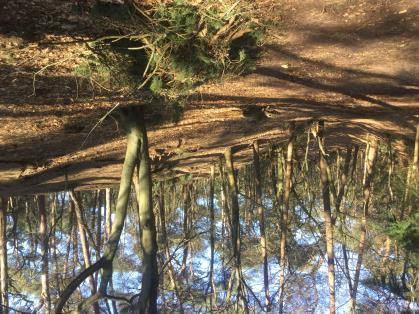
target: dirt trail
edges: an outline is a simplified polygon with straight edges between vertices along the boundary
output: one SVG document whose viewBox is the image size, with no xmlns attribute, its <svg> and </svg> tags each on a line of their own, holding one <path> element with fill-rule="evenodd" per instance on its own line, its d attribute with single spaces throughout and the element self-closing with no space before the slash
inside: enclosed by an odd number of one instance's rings
<svg viewBox="0 0 419 314">
<path fill-rule="evenodd" d="M 245 162 L 249 157 L 245 146 L 256 139 L 277 142 L 285 139 L 284 123 L 291 120 L 326 119 L 330 136 L 329 145 L 359 141 L 369 132 L 382 136 L 389 136 L 407 146 L 413 137 L 419 111 L 419 4 L 414 1 L 358 0 L 305 1 L 263 1 L 260 10 L 276 18 L 271 40 L 264 47 L 265 54 L 256 72 L 248 76 L 201 88 L 185 109 L 184 115 L 178 123 L 163 120 L 157 123 L 153 112 L 149 113 L 151 154 L 156 175 L 178 175 L 189 172 L 205 174 L 209 162 L 215 160 L 227 145 L 244 145 L 243 150 L 238 156 L 238 162 Z M 73 73 L 84 47 L 82 43 L 68 43 L 75 39 L 71 34 L 76 32 L 78 40 L 87 38 L 88 21 L 71 13 L 69 2 L 63 1 L 48 12 L 48 6 L 58 2 L 51 1 L 31 1 L 41 6 L 31 13 L 21 8 L 18 22 L 9 14 L 0 24 L 0 194 L 37 193 L 75 187 L 85 189 L 117 183 L 124 151 L 124 139 L 115 121 L 108 119 L 94 130 L 82 146 L 88 134 L 99 119 L 118 102 L 122 104 L 134 102 L 109 93 L 93 83 L 77 79 Z M 274 117 L 256 121 L 244 115 L 242 109 L 250 105 L 267 106 Z M 13 3 L 4 13 L 26 3 L 21 0 Z"/>
</svg>

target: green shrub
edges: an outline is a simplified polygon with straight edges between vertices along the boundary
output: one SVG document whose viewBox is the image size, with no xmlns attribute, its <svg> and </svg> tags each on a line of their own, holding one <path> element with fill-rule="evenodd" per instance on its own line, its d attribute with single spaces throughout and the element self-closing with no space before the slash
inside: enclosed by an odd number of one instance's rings
<svg viewBox="0 0 419 314">
<path fill-rule="evenodd" d="M 123 5 L 97 4 L 93 11 L 109 30 L 110 35 L 96 40 L 91 46 L 96 58 L 94 62 L 98 62 L 105 67 L 118 88 L 147 90 L 156 95 L 172 99 L 186 95 L 196 86 L 212 80 L 218 79 L 226 75 L 240 75 L 254 70 L 260 54 L 260 46 L 263 36 L 263 29 L 253 22 L 250 16 L 244 12 L 244 8 L 237 4 L 223 7 L 206 4 L 194 5 L 182 0 L 178 0 L 169 3 L 140 7 L 133 2 Z M 90 70 L 100 69 L 92 60 L 87 60 Z"/>
</svg>

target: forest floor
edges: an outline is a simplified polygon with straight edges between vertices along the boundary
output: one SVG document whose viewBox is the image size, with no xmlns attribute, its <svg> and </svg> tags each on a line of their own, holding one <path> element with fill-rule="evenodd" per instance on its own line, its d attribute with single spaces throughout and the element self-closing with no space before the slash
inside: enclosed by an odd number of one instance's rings
<svg viewBox="0 0 419 314">
<path fill-rule="evenodd" d="M 405 0 L 310 0 L 260 1 L 259 15 L 271 18 L 274 22 L 268 41 L 264 47 L 264 55 L 255 74 L 201 87 L 187 105 L 179 121 L 163 120 L 155 121 L 156 112 L 148 113 L 150 150 L 154 172 L 158 175 L 177 175 L 191 172 L 198 174 L 207 172 L 209 163 L 216 160 L 227 146 L 240 146 L 244 149 L 237 155 L 237 163 L 246 162 L 250 155 L 248 145 L 258 138 L 265 144 L 285 141 L 284 123 L 292 120 L 325 119 L 328 127 L 328 146 L 345 145 L 351 142 L 361 143 L 367 132 L 397 140 L 401 151 L 405 151 L 413 139 L 419 112 L 419 2 Z M 93 129 L 99 120 L 117 103 L 122 105 L 142 101 L 124 98 L 73 74 L 86 48 L 81 41 L 94 37 L 94 29 L 83 15 L 73 14 L 71 1 L 37 0 L 31 1 L 17 0 L 4 3 L 0 15 L 0 195 L 49 192 L 70 188 L 89 189 L 118 183 L 126 141 L 116 122 L 109 118 Z M 266 107 L 275 116 L 256 121 L 244 115 L 242 110 L 250 105 Z"/>
</svg>

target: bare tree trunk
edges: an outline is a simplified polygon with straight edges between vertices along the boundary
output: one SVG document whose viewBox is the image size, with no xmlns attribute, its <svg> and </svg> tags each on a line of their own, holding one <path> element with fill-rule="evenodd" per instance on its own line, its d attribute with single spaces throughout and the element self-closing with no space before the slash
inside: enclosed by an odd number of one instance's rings
<svg viewBox="0 0 419 314">
<path fill-rule="evenodd" d="M 189 233 L 189 223 L 190 217 L 189 217 L 191 210 L 191 194 L 190 188 L 191 190 L 191 184 L 187 183 L 183 186 L 183 227 L 184 240 L 188 242 L 184 244 L 183 253 L 183 254 L 181 270 L 180 272 L 187 282 L 189 277 L 187 272 L 186 271 L 186 265 L 188 257 L 189 246 L 189 242 L 188 240 L 190 236 Z"/>
<path fill-rule="evenodd" d="M 349 302 L 350 313 L 355 313 L 356 307 L 356 300 L 357 290 L 359 283 L 360 274 L 364 252 L 365 246 L 368 212 L 369 205 L 371 194 L 371 185 L 374 173 L 374 170 L 377 153 L 377 141 L 374 137 L 369 144 L 369 148 L 365 155 L 365 172 L 364 176 L 365 180 L 363 184 L 363 214 L 361 222 L 361 228 L 360 235 L 358 252 L 358 256 L 353 284 L 352 291 L 350 291 L 350 304 Z"/>
<path fill-rule="evenodd" d="M 353 148 L 349 147 L 347 149 L 345 160 L 344 168 L 341 174 L 340 178 L 340 182 L 338 190 L 338 193 L 335 206 L 337 215 L 339 214 L 341 202 L 342 202 L 344 194 L 345 194 L 345 190 L 348 178 L 350 162 L 351 159 L 352 149 Z"/>
<path fill-rule="evenodd" d="M 77 275 L 76 274 L 76 267 L 78 266 L 82 266 L 80 265 L 79 256 L 79 252 L 78 233 L 77 229 L 74 225 L 71 230 L 72 246 L 72 251 L 73 259 L 71 277 L 72 278 Z M 79 298 L 81 298 L 81 290 L 79 286 L 77 290 Z M 73 222 L 75 217 L 74 209 L 71 210 L 74 212 Z"/>
<path fill-rule="evenodd" d="M 292 174 L 293 162 L 293 146 L 294 142 L 293 135 L 295 124 L 290 125 L 290 139 L 288 142 L 287 148 L 286 165 L 284 181 L 284 185 L 283 202 L 284 206 L 282 211 L 281 220 L 281 229 L 280 252 L 280 288 L 279 313 L 283 313 L 284 298 L 285 278 L 286 245 L 287 241 L 288 218 L 289 206 L 289 199 L 290 195 Z"/>
<path fill-rule="evenodd" d="M 28 201 L 25 201 L 25 216 L 26 224 L 28 229 L 30 246 L 31 256 L 33 256 L 33 258 L 36 251 L 37 245 L 37 241 L 35 236 L 34 235 L 35 232 L 34 232 L 32 224 L 32 220 L 30 216 L 31 214 L 31 208 L 28 203 Z"/>
<path fill-rule="evenodd" d="M 111 233 L 112 223 L 111 219 L 112 211 L 112 189 L 110 188 L 106 188 L 105 191 L 105 214 L 104 212 L 105 220 L 105 240 L 108 241 Z M 112 278 L 110 278 L 109 283 L 109 290 L 111 294 L 112 294 L 114 290 Z M 111 304 L 112 302 L 112 308 L 114 313 L 117 313 L 117 308 L 116 301 L 112 299 Z"/>
<path fill-rule="evenodd" d="M 243 206 L 244 212 L 246 231 L 249 235 L 252 231 L 252 207 L 253 205 L 251 201 L 252 199 L 252 192 L 253 188 L 252 184 L 252 180 L 250 179 L 252 175 L 250 170 L 249 167 L 245 167 L 244 172 L 244 186 L 245 202 Z"/>
<path fill-rule="evenodd" d="M 382 254 L 381 264 L 380 266 L 382 270 L 380 278 L 383 285 L 385 284 L 386 275 L 387 271 L 387 267 L 389 260 L 391 248 L 391 240 L 390 236 L 386 235 L 385 247 Z"/>
<path fill-rule="evenodd" d="M 230 200 L 231 208 L 231 230 L 233 253 L 234 266 L 237 282 L 237 302 L 241 301 L 246 302 L 245 299 L 243 285 L 242 281 L 241 266 L 241 249 L 240 226 L 240 217 L 238 199 L 238 190 L 236 176 L 234 169 L 232 151 L 231 146 L 225 150 L 224 156 L 226 164 L 226 168 L 228 187 L 228 191 Z"/>
<path fill-rule="evenodd" d="M 270 305 L 269 282 L 268 255 L 267 252 L 267 243 L 265 229 L 265 216 L 264 209 L 262 203 L 262 183 L 259 156 L 259 146 L 258 141 L 255 141 L 252 146 L 253 150 L 253 162 L 255 173 L 255 185 L 257 209 L 258 214 L 259 218 L 260 240 L 262 257 L 263 261 L 264 284 L 265 296 L 265 301 L 266 311 L 270 313 Z"/>
<path fill-rule="evenodd" d="M 73 220 L 74 222 L 74 212 L 70 210 L 68 222 L 68 226 L 70 226 L 68 232 L 68 239 L 66 245 L 65 257 L 63 267 L 62 269 L 63 277 L 61 278 L 66 279 L 68 270 L 68 265 L 70 253 L 71 246 L 72 242 L 72 238 L 74 225 Z"/>
<path fill-rule="evenodd" d="M 86 235 L 86 229 L 87 227 L 84 223 L 82 213 L 82 206 L 80 201 L 74 191 L 70 191 L 71 200 L 72 200 L 71 206 L 74 206 L 74 211 L 76 216 L 78 229 L 82 248 L 84 263 L 84 268 L 86 269 L 90 267 L 91 265 L 90 250 L 88 241 Z M 92 295 L 94 295 L 97 291 L 96 283 L 94 279 L 93 275 L 88 277 L 89 284 Z M 96 314 L 98 314 L 100 311 L 97 301 L 94 305 L 94 310 Z"/>
<path fill-rule="evenodd" d="M 320 172 L 321 183 L 323 199 L 323 216 L 325 227 L 326 247 L 327 251 L 328 269 L 329 298 L 329 308 L 331 314 L 335 313 L 335 289 L 334 250 L 333 227 L 332 216 L 330 202 L 329 178 L 327 169 L 328 167 L 327 162 L 323 153 L 321 147 L 325 147 L 324 144 L 324 122 L 320 121 L 318 126 L 319 146 Z"/>
<path fill-rule="evenodd" d="M 354 180 L 354 176 L 356 169 L 358 157 L 359 150 L 359 146 L 357 145 L 356 145 L 354 150 L 352 166 L 351 175 L 351 179 Z"/>
<path fill-rule="evenodd" d="M 211 168 L 210 183 L 209 200 L 210 222 L 210 265 L 209 284 L 211 288 L 210 306 L 210 310 L 212 313 L 214 305 L 217 303 L 216 287 L 214 279 L 214 268 L 215 246 L 215 224 L 214 201 L 214 174 L 215 170 L 213 165 Z"/>
<path fill-rule="evenodd" d="M 284 173 L 284 160 L 283 151 L 281 147 L 277 152 L 277 175 L 276 194 L 276 198 L 278 205 L 278 211 L 283 199 L 283 193 Z"/>
<path fill-rule="evenodd" d="M 414 175 L 417 170 L 418 170 L 419 164 L 419 122 L 416 126 L 416 133 L 414 149 L 414 154 L 413 158 L 412 167 L 414 171 Z"/>
<path fill-rule="evenodd" d="M 41 279 L 41 297 L 43 304 L 45 313 L 50 313 L 51 309 L 51 304 L 49 288 L 49 280 L 48 257 L 48 244 L 49 240 L 47 232 L 47 218 L 45 200 L 45 195 L 38 195 L 38 202 L 40 219 L 39 234 L 41 242 L 41 258 L 42 262 Z"/>
<path fill-rule="evenodd" d="M 105 224 L 106 236 L 106 240 L 108 240 L 111 232 L 111 228 L 112 224 L 111 220 L 112 210 L 111 200 L 112 196 L 112 192 L 111 188 L 106 188 L 106 220 Z"/>
<path fill-rule="evenodd" d="M 166 221 L 164 190 L 163 182 L 159 182 L 159 211 L 161 226 L 161 235 L 163 246 L 164 244 L 165 257 L 168 269 L 169 279 L 174 290 L 179 303 L 179 311 L 181 314 L 184 313 L 183 306 L 183 301 L 181 293 L 178 286 L 173 267 L 169 246 L 167 234 Z"/>
<path fill-rule="evenodd" d="M 221 208 L 221 238 L 222 236 L 221 249 L 222 254 L 221 261 L 221 265 L 223 280 L 223 287 L 225 291 L 227 288 L 227 276 L 225 264 L 226 256 L 226 248 L 227 230 L 226 223 L 229 217 L 226 199 L 226 192 L 225 183 L 224 172 L 222 164 L 222 160 L 220 160 L 219 165 L 220 180 L 220 184 L 221 192 L 220 190 Z"/>
<path fill-rule="evenodd" d="M 1 305 L 0 309 L 0 313 L 8 313 L 8 308 L 9 304 L 8 297 L 8 275 L 7 252 L 7 239 L 6 235 L 7 221 L 6 212 L 7 214 L 7 208 L 8 202 L 6 197 L 0 199 L 0 259 L 0 291 L 1 295 L 0 299 Z"/>
<path fill-rule="evenodd" d="M 96 258 L 98 259 L 100 255 L 102 246 L 102 205 L 104 205 L 104 199 L 105 191 L 103 190 L 99 190 L 99 199 L 98 204 L 97 213 L 96 240 Z"/>
<path fill-rule="evenodd" d="M 403 205 L 400 220 L 404 220 L 405 213 L 408 218 L 413 211 L 413 206 L 418 205 L 414 202 L 413 191 L 412 186 L 416 185 L 418 178 L 419 153 L 419 122 L 416 126 L 416 135 L 412 162 L 408 169 L 404 199 L 403 200 Z"/>
<path fill-rule="evenodd" d="M 341 204 L 345 193 L 345 188 L 347 183 L 349 172 L 350 163 L 352 152 L 352 148 L 348 146 L 347 150 L 345 160 L 344 168 L 341 175 L 340 180 L 339 188 L 335 206 L 337 214 L 339 213 Z M 349 269 L 348 259 L 346 247 L 346 239 L 344 238 L 342 242 L 342 250 L 344 258 L 344 270 L 343 270 L 348 281 L 349 289 L 350 291 L 352 288 L 352 284 Z M 346 215 L 345 211 L 339 216 L 341 217 L 340 226 L 340 230 L 343 236 L 344 233 L 343 226 L 346 221 Z"/>
<path fill-rule="evenodd" d="M 52 255 L 54 262 L 54 270 L 55 270 L 54 274 L 55 284 L 58 294 L 60 294 L 60 272 L 58 271 L 59 267 L 57 249 L 57 242 L 56 233 L 57 223 L 56 219 L 57 211 L 57 196 L 55 192 L 54 194 L 52 194 L 51 206 L 50 219 L 51 223 L 50 240 L 50 251 L 52 248 Z"/>
</svg>

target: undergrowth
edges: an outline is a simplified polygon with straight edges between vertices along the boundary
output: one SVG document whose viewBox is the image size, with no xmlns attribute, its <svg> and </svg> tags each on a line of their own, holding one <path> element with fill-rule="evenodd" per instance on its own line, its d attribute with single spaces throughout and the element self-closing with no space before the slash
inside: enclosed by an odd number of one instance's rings
<svg viewBox="0 0 419 314">
<path fill-rule="evenodd" d="M 98 39 L 90 44 L 90 53 L 84 57 L 84 61 L 76 70 L 76 75 L 92 78 L 104 85 L 127 91 L 141 90 L 158 97 L 177 102 L 191 92 L 197 86 L 206 82 L 219 79 L 226 75 L 240 75 L 253 71 L 260 55 L 260 48 L 263 38 L 263 28 L 252 19 L 250 7 L 237 2 L 220 5 L 211 1 L 195 4 L 182 0 L 177 0 L 165 4 L 141 5 L 134 1 L 128 1 L 123 5 L 99 3 L 92 9 L 91 14 L 99 19 L 109 31 L 110 35 Z"/>
</svg>

